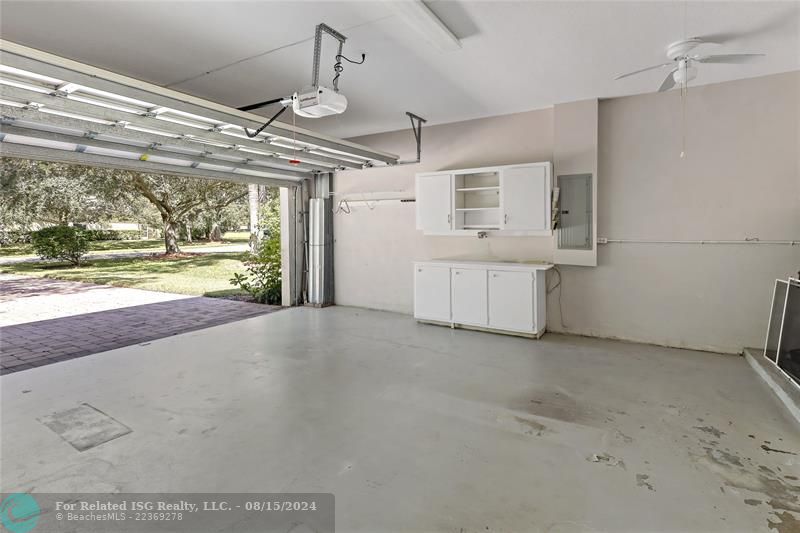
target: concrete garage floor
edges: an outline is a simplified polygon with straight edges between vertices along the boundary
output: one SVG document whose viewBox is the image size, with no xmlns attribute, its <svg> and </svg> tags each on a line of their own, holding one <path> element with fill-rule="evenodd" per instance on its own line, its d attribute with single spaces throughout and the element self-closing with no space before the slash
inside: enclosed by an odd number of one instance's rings
<svg viewBox="0 0 800 533">
<path fill-rule="evenodd" d="M 334 492 L 338 531 L 771 531 L 797 531 L 800 506 L 800 432 L 743 358 L 552 334 L 538 341 L 416 324 L 409 316 L 337 307 L 325 309 L 297 308 L 2 377 L 2 491 Z M 38 419 L 86 402 L 133 430 L 113 440 L 79 453 Z"/>
</svg>

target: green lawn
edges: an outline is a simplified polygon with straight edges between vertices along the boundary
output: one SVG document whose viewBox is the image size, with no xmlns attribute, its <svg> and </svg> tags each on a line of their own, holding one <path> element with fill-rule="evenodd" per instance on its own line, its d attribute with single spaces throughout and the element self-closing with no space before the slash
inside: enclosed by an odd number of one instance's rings
<svg viewBox="0 0 800 533">
<path fill-rule="evenodd" d="M 141 257 L 87 260 L 84 266 L 78 267 L 63 264 L 43 263 L 23 263 L 0 266 L 0 272 L 5 273 L 27 275 L 142 289 L 191 295 L 222 296 L 242 293 L 228 282 L 235 272 L 243 272 L 244 268 L 241 259 L 247 254 L 218 253 L 220 254 L 201 254 L 172 258 L 161 256 L 150 258 Z"/>
<path fill-rule="evenodd" d="M 152 239 L 148 240 L 91 241 L 89 255 L 117 251 L 123 251 L 142 252 L 151 251 L 155 252 L 164 251 L 164 241 L 160 239 Z M 249 242 L 249 232 L 228 232 L 223 235 L 223 242 L 194 241 L 192 244 L 184 241 L 179 242 L 180 249 L 202 246 L 223 246 L 227 244 L 245 244 Z M 30 244 L 26 243 L 0 246 L 0 256 L 34 256 L 35 252 Z"/>
</svg>

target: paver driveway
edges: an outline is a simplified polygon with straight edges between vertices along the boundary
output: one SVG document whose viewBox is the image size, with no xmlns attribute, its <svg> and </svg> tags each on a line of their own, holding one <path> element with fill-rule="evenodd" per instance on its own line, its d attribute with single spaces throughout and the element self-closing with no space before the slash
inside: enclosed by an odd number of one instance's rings
<svg viewBox="0 0 800 533">
<path fill-rule="evenodd" d="M 6 374 L 195 330 L 269 313 L 282 308 L 278 306 L 270 306 L 203 297 L 194 297 L 74 282 L 28 277 L 0 275 L 0 374 Z"/>
</svg>

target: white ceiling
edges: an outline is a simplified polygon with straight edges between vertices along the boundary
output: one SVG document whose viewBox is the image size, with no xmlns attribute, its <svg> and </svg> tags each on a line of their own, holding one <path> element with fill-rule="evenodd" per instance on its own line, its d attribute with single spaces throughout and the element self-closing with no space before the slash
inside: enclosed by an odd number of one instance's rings
<svg viewBox="0 0 800 533">
<path fill-rule="evenodd" d="M 353 2 L 123 1 L 35 1 L 3 0 L 0 21 L 2 38 L 234 106 L 240 106 L 285 95 L 310 83 L 314 26 L 322 21 L 348 36 L 344 54 L 357 59 L 362 51 L 368 54 L 364 66 L 346 64 L 339 85 L 351 104 L 344 115 L 296 122 L 310 129 L 342 137 L 406 128 L 409 124 L 404 111 L 412 111 L 437 124 L 546 107 L 557 103 L 597 97 L 609 97 L 655 91 L 667 72 L 655 71 L 613 82 L 615 75 L 665 61 L 664 46 L 685 36 L 725 36 L 724 45 L 702 45 L 708 53 L 762 52 L 768 55 L 757 63 L 744 65 L 701 65 L 697 85 L 800 69 L 800 2 L 521 2 L 433 1 L 427 3 L 462 41 L 462 49 L 443 53 L 423 40 L 382 1 Z M 332 38 L 323 49 L 322 81 L 331 79 L 334 49 Z"/>
</svg>

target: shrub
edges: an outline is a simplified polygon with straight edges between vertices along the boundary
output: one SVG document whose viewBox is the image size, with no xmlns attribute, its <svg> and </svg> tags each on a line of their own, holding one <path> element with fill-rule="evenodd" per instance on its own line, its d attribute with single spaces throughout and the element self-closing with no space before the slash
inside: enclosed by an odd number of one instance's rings
<svg viewBox="0 0 800 533">
<path fill-rule="evenodd" d="M 31 234 L 31 242 L 36 253 L 43 259 L 60 259 L 79 266 L 83 255 L 88 251 L 88 240 L 82 230 L 67 226 L 53 226 L 36 231 Z"/>
<path fill-rule="evenodd" d="M 244 262 L 246 269 L 246 274 L 236 273 L 230 282 L 248 292 L 257 302 L 277 305 L 281 305 L 281 267 L 280 236 L 274 234 L 271 238 L 262 242 L 257 253 L 252 255 Z"/>
</svg>

